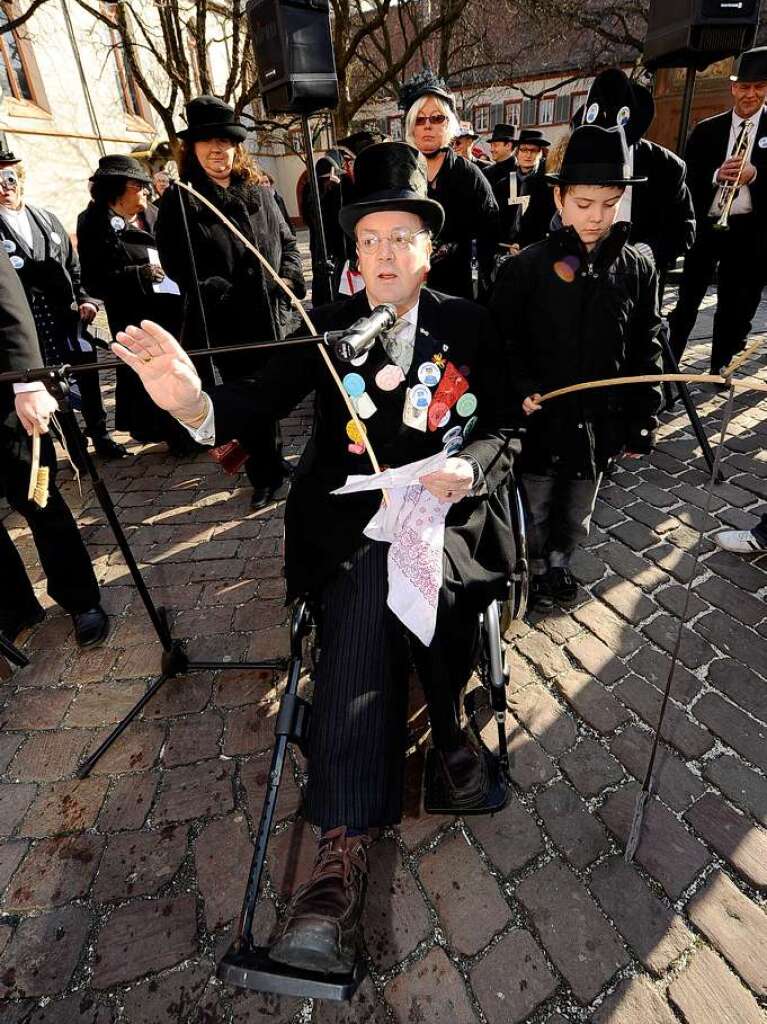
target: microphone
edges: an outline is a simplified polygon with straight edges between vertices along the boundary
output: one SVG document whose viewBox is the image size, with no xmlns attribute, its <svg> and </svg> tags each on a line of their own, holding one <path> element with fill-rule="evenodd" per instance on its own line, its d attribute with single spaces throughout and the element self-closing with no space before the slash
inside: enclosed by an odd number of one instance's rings
<svg viewBox="0 0 767 1024">
<path fill-rule="evenodd" d="M 339 359 L 349 362 L 368 351 L 377 337 L 385 331 L 393 327 L 397 319 L 396 308 L 390 304 L 383 304 L 375 307 L 369 316 L 361 318 L 353 324 L 334 342 L 334 350 Z"/>
</svg>

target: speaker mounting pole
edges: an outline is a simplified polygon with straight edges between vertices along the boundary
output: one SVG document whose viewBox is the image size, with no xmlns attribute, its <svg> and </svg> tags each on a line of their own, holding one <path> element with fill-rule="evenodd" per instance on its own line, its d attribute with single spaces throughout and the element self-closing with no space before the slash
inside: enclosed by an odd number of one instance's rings
<svg viewBox="0 0 767 1024">
<path fill-rule="evenodd" d="M 319 248 L 321 272 L 325 280 L 326 289 L 324 293 L 334 298 L 333 279 L 328 254 L 321 207 L 318 180 L 316 170 L 311 130 L 308 113 L 303 113 L 301 118 L 303 131 L 305 153 L 316 226 L 316 236 Z"/>
<path fill-rule="evenodd" d="M 689 125 L 696 82 L 697 70 L 694 66 L 688 66 L 686 70 L 686 76 L 681 109 L 676 151 L 679 156 L 683 157 L 689 129 Z"/>
</svg>

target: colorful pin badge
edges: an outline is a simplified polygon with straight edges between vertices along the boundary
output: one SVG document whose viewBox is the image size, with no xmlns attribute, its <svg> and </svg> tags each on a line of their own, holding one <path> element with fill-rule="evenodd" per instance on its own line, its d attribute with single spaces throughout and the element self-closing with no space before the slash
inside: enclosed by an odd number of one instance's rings
<svg viewBox="0 0 767 1024">
<path fill-rule="evenodd" d="M 441 353 L 437 353 L 432 356 L 432 362 L 441 369 L 443 369 L 446 361 L 444 355 Z"/>
<path fill-rule="evenodd" d="M 763 136 L 765 137 L 760 138 L 758 142 L 759 149 L 763 149 L 767 148 L 767 136 Z"/>
<path fill-rule="evenodd" d="M 587 124 L 591 124 L 595 122 L 599 114 L 600 109 L 598 103 L 594 102 L 589 107 L 586 113 L 585 120 Z"/>
<path fill-rule="evenodd" d="M 364 435 L 355 421 L 351 420 L 346 424 L 346 434 L 350 441 L 355 444 L 364 444 Z"/>
<path fill-rule="evenodd" d="M 360 419 L 365 420 L 370 418 L 377 411 L 377 407 L 370 396 L 368 392 L 364 392 L 353 400 L 356 412 Z"/>
<path fill-rule="evenodd" d="M 13 268 L 17 270 L 23 268 L 24 264 L 24 259 L 13 254 L 10 258 L 10 262 Z"/>
<path fill-rule="evenodd" d="M 412 395 L 413 389 L 407 389 L 406 396 L 403 408 L 403 424 L 419 431 L 425 432 L 427 428 L 428 416 L 427 407 L 418 407 L 413 400 Z M 417 389 L 423 387 L 422 385 L 416 385 Z"/>
<path fill-rule="evenodd" d="M 477 400 L 474 394 L 467 392 L 459 399 L 456 405 L 456 410 L 459 415 L 465 417 L 471 417 L 477 408 Z"/>
<path fill-rule="evenodd" d="M 445 445 L 456 439 L 461 439 L 463 432 L 463 428 L 458 425 L 447 431 L 442 437 L 443 445 Z"/>
<path fill-rule="evenodd" d="M 422 384 L 418 384 L 409 390 L 409 400 L 411 405 L 418 410 L 427 410 L 431 402 L 432 396 L 429 388 Z"/>
<path fill-rule="evenodd" d="M 363 394 L 365 390 L 365 382 L 361 375 L 354 373 L 349 373 L 344 376 L 342 382 L 344 387 L 347 392 L 352 398 L 356 398 Z"/>
<path fill-rule="evenodd" d="M 418 368 L 417 375 L 420 382 L 425 385 L 431 388 L 436 387 L 439 382 L 442 373 L 435 363 L 431 362 L 424 362 Z"/>
<path fill-rule="evenodd" d="M 469 388 L 469 383 L 452 362 L 448 362 L 446 366 L 434 395 L 434 401 L 443 402 L 447 409 L 452 409 L 458 400 Z"/>
<path fill-rule="evenodd" d="M 631 113 L 629 106 L 623 106 L 618 112 L 616 121 L 619 126 L 623 127 L 630 121 Z"/>
<path fill-rule="evenodd" d="M 118 215 L 111 217 L 110 224 L 114 231 L 118 232 L 122 231 L 125 227 L 125 222 L 123 218 Z"/>
<path fill-rule="evenodd" d="M 375 383 L 380 390 L 387 391 L 395 390 L 405 379 L 405 375 L 400 367 L 393 364 L 388 364 L 378 371 L 375 377 Z"/>
<path fill-rule="evenodd" d="M 11 239 L 5 239 L 2 241 L 2 245 L 5 251 L 9 254 L 13 253 L 16 249 L 16 245 Z"/>
<path fill-rule="evenodd" d="M 464 428 L 463 437 L 464 441 L 468 441 L 469 437 L 473 432 L 476 426 L 478 421 L 477 417 L 472 417 L 466 424 Z"/>
<path fill-rule="evenodd" d="M 428 429 L 433 432 L 445 425 L 448 421 L 450 417 L 450 411 L 447 406 L 443 401 L 435 400 L 431 404 L 428 410 Z"/>
<path fill-rule="evenodd" d="M 365 444 L 349 443 L 348 447 L 348 451 L 353 454 L 358 455 L 364 454 L 365 450 Z"/>
</svg>

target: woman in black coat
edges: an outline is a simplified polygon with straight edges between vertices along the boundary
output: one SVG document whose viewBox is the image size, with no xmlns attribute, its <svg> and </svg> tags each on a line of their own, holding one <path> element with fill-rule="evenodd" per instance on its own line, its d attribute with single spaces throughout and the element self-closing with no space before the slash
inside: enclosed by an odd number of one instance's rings
<svg viewBox="0 0 767 1024">
<path fill-rule="evenodd" d="M 167 191 L 161 201 L 157 227 L 158 246 L 163 267 L 180 286 L 184 297 L 183 340 L 187 348 L 206 346 L 206 337 L 198 301 L 198 288 L 211 347 L 281 338 L 290 315 L 290 306 L 281 288 L 262 268 L 258 260 L 207 206 L 175 187 Z M 234 110 L 213 96 L 200 96 L 186 106 L 188 128 L 178 134 L 183 141 L 180 162 L 180 176 L 224 214 L 250 240 L 300 298 L 306 293 L 297 243 L 269 190 L 260 185 L 260 176 L 242 145 L 247 130 L 235 120 Z M 244 466 L 254 489 L 252 506 L 259 509 L 268 503 L 285 478 L 277 420 L 264 418 L 240 442 L 251 455 Z M 265 355 L 250 351 L 213 360 L 224 382 L 253 378 L 272 350 Z M 192 267 L 181 206 L 184 202 L 194 258 Z"/>
<path fill-rule="evenodd" d="M 123 154 L 102 157 L 91 181 L 91 203 L 79 216 L 77 226 L 78 247 L 83 283 L 88 291 L 103 300 L 112 336 L 137 319 L 152 319 L 170 329 L 180 329 L 181 301 L 177 293 L 161 290 L 165 276 L 158 259 L 154 231 L 157 212 L 148 202 L 151 179 L 137 160 Z M 143 388 L 137 386 L 134 375 L 118 368 L 116 381 L 115 422 L 117 429 L 126 431 L 139 443 L 166 441 L 172 451 L 182 455 L 192 447 L 171 417 L 148 401 Z"/>
</svg>

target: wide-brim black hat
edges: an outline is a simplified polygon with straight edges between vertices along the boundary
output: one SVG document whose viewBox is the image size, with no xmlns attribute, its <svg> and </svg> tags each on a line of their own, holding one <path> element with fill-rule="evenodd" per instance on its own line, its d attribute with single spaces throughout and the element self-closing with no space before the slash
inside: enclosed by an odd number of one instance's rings
<svg viewBox="0 0 767 1024">
<path fill-rule="evenodd" d="M 523 144 L 534 145 L 543 149 L 552 145 L 551 141 L 545 138 L 540 129 L 522 129 L 521 133 L 515 141 L 515 146 L 519 146 Z"/>
<path fill-rule="evenodd" d="M 136 180 L 151 185 L 151 178 L 148 172 L 140 162 L 131 156 L 119 154 L 101 156 L 96 170 L 89 180 L 92 181 L 100 179 L 117 177 Z"/>
<path fill-rule="evenodd" d="M 428 95 L 437 96 L 445 100 L 455 114 L 456 108 L 455 99 L 448 89 L 444 79 L 438 76 L 430 69 L 426 68 L 401 86 L 399 100 L 399 106 L 406 114 L 418 100 Z"/>
<path fill-rule="evenodd" d="M 624 186 L 640 184 L 647 181 L 647 177 L 632 177 L 625 135 L 620 126 L 607 129 L 595 124 L 586 124 L 575 129 L 568 143 L 559 171 L 545 176 L 550 183 L 558 185 Z"/>
<path fill-rule="evenodd" d="M 342 208 L 338 219 L 344 232 L 353 238 L 355 224 L 367 214 L 380 211 L 393 210 L 417 214 L 435 236 L 444 225 L 444 209 L 438 202 L 429 198 L 425 158 L 415 148 L 401 142 L 385 142 L 366 148 L 355 161 L 355 193 L 359 200 Z"/>
<path fill-rule="evenodd" d="M 733 69 L 733 73 L 730 77 L 730 81 L 747 83 L 767 81 L 767 47 L 763 46 L 746 51 L 739 57 Z"/>
<path fill-rule="evenodd" d="M 487 142 L 504 142 L 511 143 L 516 141 L 516 126 L 504 123 L 497 123 L 493 128 L 492 133 Z"/>
<path fill-rule="evenodd" d="M 0 150 L 0 163 L 5 164 L 18 164 L 22 162 L 22 158 L 18 157 L 10 150 Z"/>
<path fill-rule="evenodd" d="M 236 118 L 234 109 L 215 96 L 203 95 L 190 101 L 185 108 L 187 128 L 178 132 L 178 137 L 188 142 L 201 141 L 212 138 L 227 138 L 237 142 L 243 142 L 247 136 L 247 129 Z"/>
<path fill-rule="evenodd" d="M 372 145 L 382 142 L 385 138 L 384 134 L 378 129 L 370 128 L 357 131 L 343 138 L 337 140 L 337 146 L 349 149 L 356 157 L 365 149 Z"/>
<path fill-rule="evenodd" d="M 596 76 L 586 100 L 582 123 L 591 125 L 595 124 L 605 128 L 619 126 L 623 128 L 628 145 L 633 145 L 641 139 L 650 127 L 655 115 L 655 102 L 649 89 L 630 79 L 623 69 L 616 67 L 607 69 Z"/>
</svg>

